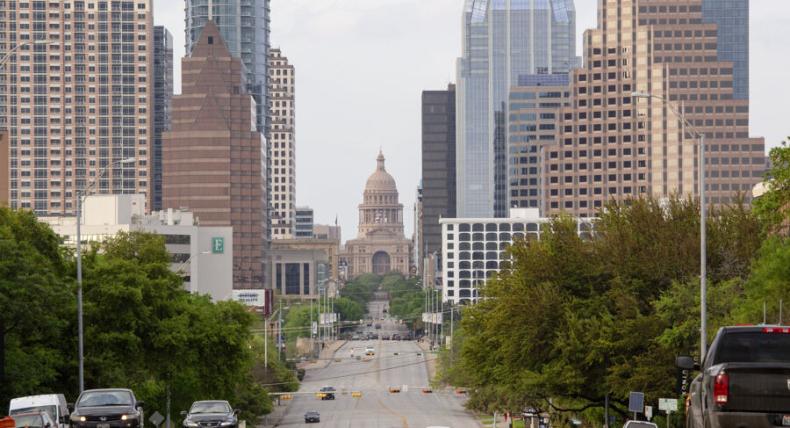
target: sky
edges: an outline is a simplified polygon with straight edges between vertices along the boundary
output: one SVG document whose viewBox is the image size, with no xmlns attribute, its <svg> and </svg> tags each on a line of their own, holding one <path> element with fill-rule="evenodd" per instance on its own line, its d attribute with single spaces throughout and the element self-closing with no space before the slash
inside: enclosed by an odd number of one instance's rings
<svg viewBox="0 0 790 428">
<path fill-rule="evenodd" d="M 421 95 L 422 90 L 442 89 L 454 80 L 456 58 L 461 54 L 461 13 L 464 0 L 271 0 L 272 19 L 271 40 L 273 47 L 280 47 L 296 70 L 296 158 L 297 204 L 314 208 L 316 223 L 333 224 L 336 218 L 342 227 L 343 240 L 353 239 L 357 234 L 358 210 L 367 177 L 375 170 L 375 159 L 380 148 L 385 153 L 388 170 L 396 180 L 404 210 L 406 233 L 409 238 L 414 228 L 413 209 L 420 177 Z M 790 0 L 760 0 L 751 2 L 750 33 L 751 136 L 765 137 L 767 147 L 776 146 L 790 134 L 787 101 L 790 97 L 790 60 L 787 43 L 790 38 Z M 154 0 L 155 23 L 166 27 L 174 36 L 176 93 L 180 92 L 180 59 L 184 54 L 184 0 Z M 583 30 L 596 27 L 596 0 L 576 0 L 578 51 L 582 48 L 581 39 Z"/>
</svg>

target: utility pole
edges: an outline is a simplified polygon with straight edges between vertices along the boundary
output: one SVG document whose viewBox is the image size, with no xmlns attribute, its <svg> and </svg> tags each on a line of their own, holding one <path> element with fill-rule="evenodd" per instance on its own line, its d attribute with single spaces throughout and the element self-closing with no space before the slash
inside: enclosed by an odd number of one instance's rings
<svg viewBox="0 0 790 428">
<path fill-rule="evenodd" d="M 282 299 L 280 297 L 278 307 L 279 305 L 278 314 L 278 327 L 277 338 L 276 342 L 278 350 L 278 360 L 282 362 L 282 355 L 281 357 L 282 350 L 282 346 L 281 339 L 283 335 L 282 332 L 283 327 L 282 324 Z"/>
</svg>

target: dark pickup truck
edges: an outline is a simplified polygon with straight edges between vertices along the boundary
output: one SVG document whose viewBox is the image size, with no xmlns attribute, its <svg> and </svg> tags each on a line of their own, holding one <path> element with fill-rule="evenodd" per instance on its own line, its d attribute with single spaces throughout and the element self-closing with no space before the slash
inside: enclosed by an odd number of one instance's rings
<svg viewBox="0 0 790 428">
<path fill-rule="evenodd" d="M 765 428 L 790 427 L 790 326 L 738 326 L 720 328 L 701 367 L 690 357 L 679 357 L 677 363 L 681 369 L 702 371 L 690 385 L 687 405 L 686 428 Z"/>
</svg>

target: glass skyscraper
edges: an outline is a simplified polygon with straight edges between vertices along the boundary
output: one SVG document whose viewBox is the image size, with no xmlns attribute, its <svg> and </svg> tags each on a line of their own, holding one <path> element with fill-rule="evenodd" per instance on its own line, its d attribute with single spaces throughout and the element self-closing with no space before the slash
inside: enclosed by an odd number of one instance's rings
<svg viewBox="0 0 790 428">
<path fill-rule="evenodd" d="M 508 99 L 511 87 L 517 86 L 520 75 L 567 73 L 577 62 L 575 55 L 575 9 L 573 0 L 466 0 L 463 16 L 463 52 L 457 63 L 457 159 L 457 217 L 503 217 L 507 215 L 509 201 L 507 161 L 508 157 L 507 138 Z"/>
<path fill-rule="evenodd" d="M 199 37 L 204 25 L 210 18 L 219 28 L 221 34 L 231 53 L 242 60 L 247 70 L 247 80 L 249 91 L 254 97 L 257 104 L 257 129 L 268 136 L 269 123 L 267 84 L 267 61 L 270 44 L 270 0 L 186 0 L 186 51 L 189 56 Z"/>
<path fill-rule="evenodd" d="M 718 36 L 717 41 L 719 62 L 733 62 L 733 99 L 749 99 L 749 0 L 703 0 L 702 5 L 703 22 L 717 24 Z"/>
</svg>

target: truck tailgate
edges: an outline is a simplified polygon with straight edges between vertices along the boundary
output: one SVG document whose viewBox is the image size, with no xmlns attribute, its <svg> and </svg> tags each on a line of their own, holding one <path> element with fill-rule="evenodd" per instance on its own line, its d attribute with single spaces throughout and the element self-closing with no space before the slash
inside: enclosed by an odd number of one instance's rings
<svg viewBox="0 0 790 428">
<path fill-rule="evenodd" d="M 724 370 L 729 376 L 729 399 L 725 409 L 729 411 L 790 413 L 790 364 L 772 363 L 729 363 Z"/>
</svg>

